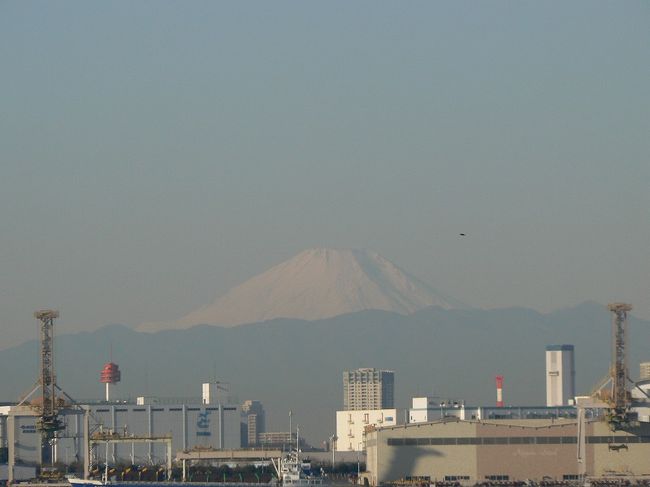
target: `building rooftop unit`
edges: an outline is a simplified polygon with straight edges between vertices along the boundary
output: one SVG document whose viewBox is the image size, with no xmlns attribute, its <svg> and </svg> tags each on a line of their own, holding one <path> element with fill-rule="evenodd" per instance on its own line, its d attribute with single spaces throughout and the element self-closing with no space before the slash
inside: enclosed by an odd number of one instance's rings
<svg viewBox="0 0 650 487">
<path fill-rule="evenodd" d="M 492 406 L 467 406 L 462 401 L 454 404 L 433 404 L 429 401 L 425 402 L 424 398 L 413 398 L 413 403 L 409 411 L 409 423 L 424 423 L 447 418 L 455 418 L 463 420 L 507 419 L 511 420 L 546 419 L 558 419 L 563 418 L 572 419 L 577 417 L 577 409 L 573 406 L 506 406 L 502 407 Z"/>
</svg>

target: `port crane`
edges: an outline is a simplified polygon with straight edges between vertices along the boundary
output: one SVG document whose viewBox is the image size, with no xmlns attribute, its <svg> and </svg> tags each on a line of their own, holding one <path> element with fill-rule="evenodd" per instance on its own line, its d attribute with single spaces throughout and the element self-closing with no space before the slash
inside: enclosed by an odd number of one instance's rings
<svg viewBox="0 0 650 487">
<path fill-rule="evenodd" d="M 64 426 L 58 414 L 60 405 L 56 392 L 61 389 L 57 387 L 53 354 L 54 320 L 59 317 L 59 311 L 50 309 L 35 311 L 34 316 L 40 323 L 40 360 L 39 377 L 34 388 L 19 402 L 18 406 L 25 404 L 40 389 L 40 397 L 31 402 L 30 406 L 34 409 L 38 417 L 36 423 L 37 430 L 41 433 L 41 445 L 43 457 L 49 457 L 49 450 L 58 430 L 62 430 Z"/>
<path fill-rule="evenodd" d="M 52 452 L 58 432 L 65 429 L 65 425 L 59 414 L 62 410 L 71 406 L 83 415 L 84 412 L 69 395 L 57 385 L 53 353 L 54 331 L 54 322 L 59 316 L 59 311 L 51 309 L 44 309 L 34 312 L 34 316 L 40 323 L 40 359 L 39 376 L 34 387 L 31 392 L 22 398 L 17 406 L 29 406 L 36 416 L 36 428 L 41 434 L 41 458 L 42 464 L 52 463 L 54 459 Z M 41 396 L 31 399 L 39 390 Z"/>
<path fill-rule="evenodd" d="M 632 304 L 616 302 L 607 305 L 612 317 L 612 355 L 609 375 L 602 380 L 594 390 L 592 394 L 593 398 L 600 401 L 606 405 L 606 419 L 613 431 L 635 426 L 637 425 L 636 417 L 631 411 L 631 395 L 628 382 L 632 383 L 636 388 L 636 383 L 630 378 L 628 364 L 626 347 L 628 342 L 628 312 L 632 310 Z"/>
</svg>

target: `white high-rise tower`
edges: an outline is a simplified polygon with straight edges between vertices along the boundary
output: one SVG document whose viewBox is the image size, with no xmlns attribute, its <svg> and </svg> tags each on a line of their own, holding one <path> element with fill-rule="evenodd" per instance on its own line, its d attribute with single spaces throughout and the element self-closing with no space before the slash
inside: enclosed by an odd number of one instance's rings
<svg viewBox="0 0 650 487">
<path fill-rule="evenodd" d="M 569 401 L 575 397 L 575 374 L 574 345 L 550 345 L 546 347 L 546 406 L 562 406 L 567 405 Z"/>
</svg>

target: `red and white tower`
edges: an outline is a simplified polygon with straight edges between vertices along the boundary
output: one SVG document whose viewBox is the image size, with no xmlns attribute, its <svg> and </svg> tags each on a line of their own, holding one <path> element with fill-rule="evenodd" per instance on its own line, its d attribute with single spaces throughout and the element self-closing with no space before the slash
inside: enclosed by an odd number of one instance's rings
<svg viewBox="0 0 650 487">
<path fill-rule="evenodd" d="M 111 385 L 115 384 L 121 380 L 121 373 L 119 369 L 118 365 L 112 362 L 107 362 L 104 366 L 101 372 L 100 378 L 100 382 L 105 384 L 105 399 L 107 402 L 110 401 L 110 389 Z"/>
<path fill-rule="evenodd" d="M 504 380 L 503 376 L 499 375 L 498 374 L 495 378 L 496 384 L 496 392 L 497 396 L 496 405 L 498 407 L 504 407 L 503 394 L 503 380 Z"/>
</svg>

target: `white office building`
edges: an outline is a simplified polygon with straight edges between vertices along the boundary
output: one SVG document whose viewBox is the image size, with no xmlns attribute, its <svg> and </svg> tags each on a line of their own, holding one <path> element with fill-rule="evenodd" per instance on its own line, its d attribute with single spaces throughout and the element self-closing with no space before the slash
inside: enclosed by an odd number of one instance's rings
<svg viewBox="0 0 650 487">
<path fill-rule="evenodd" d="M 575 374 L 574 345 L 550 345 L 546 347 L 546 405 L 550 407 L 567 405 L 575 396 Z"/>
</svg>

